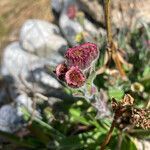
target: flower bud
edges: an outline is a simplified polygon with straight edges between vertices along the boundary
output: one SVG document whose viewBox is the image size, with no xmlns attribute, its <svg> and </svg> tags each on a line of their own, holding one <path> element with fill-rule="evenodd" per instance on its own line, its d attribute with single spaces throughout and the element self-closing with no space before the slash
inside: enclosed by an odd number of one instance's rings
<svg viewBox="0 0 150 150">
<path fill-rule="evenodd" d="M 133 83 L 131 86 L 131 90 L 134 92 L 143 92 L 144 90 L 144 88 L 142 84 L 137 82 Z"/>
<path fill-rule="evenodd" d="M 66 73 L 65 78 L 66 82 L 70 87 L 74 88 L 78 88 L 82 86 L 85 82 L 85 78 L 86 79 L 84 75 L 81 71 L 77 66 L 72 66 Z"/>
<path fill-rule="evenodd" d="M 61 80 L 63 80 L 67 71 L 68 70 L 66 65 L 64 64 L 59 64 L 56 68 L 55 72 L 57 77 Z"/>
</svg>

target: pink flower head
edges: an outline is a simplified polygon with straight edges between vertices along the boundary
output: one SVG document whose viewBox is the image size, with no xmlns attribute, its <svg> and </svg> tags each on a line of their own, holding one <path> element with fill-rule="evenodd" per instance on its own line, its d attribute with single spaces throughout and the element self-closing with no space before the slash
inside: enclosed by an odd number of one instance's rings
<svg viewBox="0 0 150 150">
<path fill-rule="evenodd" d="M 65 78 L 66 82 L 69 86 L 73 88 L 77 88 L 81 87 L 84 83 L 85 81 L 85 77 L 81 71 L 77 66 L 72 66 L 66 73 Z"/>
<path fill-rule="evenodd" d="M 77 46 L 76 46 L 72 48 L 69 48 L 66 53 L 65 56 L 67 60 L 67 64 L 69 67 L 73 66 L 77 66 L 82 70 L 83 70 L 90 67 L 92 62 L 98 57 L 99 53 L 98 49 L 96 44 L 90 43 L 88 42 L 81 45 Z"/>
<path fill-rule="evenodd" d="M 74 19 L 76 17 L 77 9 L 76 5 L 75 5 L 71 4 L 73 5 L 69 5 L 67 9 L 67 15 L 70 19 Z"/>
<path fill-rule="evenodd" d="M 56 68 L 55 72 L 57 77 L 60 79 L 64 79 L 65 75 L 67 71 L 68 70 L 66 65 L 64 64 L 59 64 Z"/>
</svg>

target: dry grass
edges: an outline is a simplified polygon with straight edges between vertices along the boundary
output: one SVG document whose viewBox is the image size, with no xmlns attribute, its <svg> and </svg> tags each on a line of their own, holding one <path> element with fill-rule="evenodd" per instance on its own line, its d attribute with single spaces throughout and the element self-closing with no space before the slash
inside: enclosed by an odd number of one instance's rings
<svg viewBox="0 0 150 150">
<path fill-rule="evenodd" d="M 25 21 L 26 19 L 33 18 L 43 19 L 46 20 L 51 21 L 53 20 L 53 16 L 50 9 L 50 1 L 48 0 L 0 0 L 0 53 L 1 55 L 2 50 L 6 44 L 12 41 L 17 40 L 18 36 L 18 33 L 21 26 Z"/>
</svg>

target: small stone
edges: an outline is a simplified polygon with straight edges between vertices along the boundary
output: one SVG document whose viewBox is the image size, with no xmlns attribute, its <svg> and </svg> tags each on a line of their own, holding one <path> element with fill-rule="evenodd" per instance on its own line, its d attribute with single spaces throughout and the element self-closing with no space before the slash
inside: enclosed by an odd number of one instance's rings
<svg viewBox="0 0 150 150">
<path fill-rule="evenodd" d="M 4 49 L 4 52 L 2 60 L 2 67 L 1 69 L 2 75 L 11 75 L 14 77 L 12 78 L 18 79 L 18 77 L 20 74 L 24 74 L 22 75 L 27 76 L 27 72 L 29 69 L 29 68 L 31 69 L 33 64 L 38 61 L 38 57 L 29 53 L 25 52 L 20 46 L 18 42 L 13 42 Z"/>
<path fill-rule="evenodd" d="M 15 42 L 6 47 L 6 48 L 4 51 L 4 53 L 2 63 L 2 69 L 1 71 L 3 76 L 8 76 L 6 75 L 12 76 L 15 81 L 17 81 L 19 88 L 22 84 L 22 82 L 20 78 L 21 78 L 28 81 L 31 87 L 33 86 L 33 83 L 37 82 L 42 84 L 45 85 L 56 88 L 60 88 L 61 86 L 59 82 L 53 77 L 44 71 L 44 65 L 50 64 L 48 65 L 52 66 L 56 66 L 59 62 L 60 63 L 64 60 L 62 56 L 61 55 L 57 53 L 57 56 L 56 53 L 55 53 L 51 55 L 52 59 L 49 60 L 49 59 L 40 58 L 23 50 L 20 46 L 18 42 Z M 39 85 L 35 87 L 38 88 L 39 86 Z"/>
<path fill-rule="evenodd" d="M 30 83 L 34 83 L 38 85 L 37 86 L 43 87 L 43 89 L 46 89 L 47 85 L 49 88 L 61 88 L 61 84 L 59 83 L 57 79 L 56 79 L 52 76 L 49 74 L 45 72 L 43 68 L 38 68 L 34 70 L 29 73 L 28 80 Z"/>
<path fill-rule="evenodd" d="M 0 110 L 0 130 L 3 131 L 11 133 L 13 133 L 17 131 L 22 127 L 23 123 L 23 119 L 18 113 L 17 107 L 16 109 L 14 106 L 10 105 L 5 105 L 1 107 Z"/>
<path fill-rule="evenodd" d="M 22 105 L 27 108 L 31 113 L 33 110 L 32 106 L 33 102 L 31 98 L 26 95 L 28 94 L 22 93 L 14 99 L 17 104 Z"/>
<path fill-rule="evenodd" d="M 52 53 L 59 52 L 60 49 L 64 49 L 67 47 L 67 43 L 65 39 L 62 37 L 61 37 L 59 29 L 56 25 L 50 23 L 42 20 L 32 19 L 33 20 L 29 19 L 31 20 L 27 20 L 22 27 L 20 33 L 20 43 L 23 49 L 27 51 L 35 54 L 39 56 L 40 57 L 45 57 L 49 58 L 51 54 Z"/>
<path fill-rule="evenodd" d="M 36 105 L 38 103 L 38 99 L 36 98 L 34 102 L 32 101 L 34 100 L 25 93 L 24 92 L 20 92 L 18 96 L 15 98 L 14 99 L 15 103 L 16 102 L 18 110 L 18 114 L 22 116 L 23 115 L 24 115 L 21 111 L 21 109 L 20 109 L 22 106 L 26 108 L 30 113 L 31 114 L 33 114 L 34 111 L 34 116 L 39 117 L 40 117 L 40 112 L 36 109 L 38 108 L 33 108 L 33 104 L 35 101 Z"/>
</svg>

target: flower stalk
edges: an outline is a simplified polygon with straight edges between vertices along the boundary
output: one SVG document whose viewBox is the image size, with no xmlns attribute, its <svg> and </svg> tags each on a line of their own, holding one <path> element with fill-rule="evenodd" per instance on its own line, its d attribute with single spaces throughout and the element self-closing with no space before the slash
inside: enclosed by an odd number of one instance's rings
<svg viewBox="0 0 150 150">
<path fill-rule="evenodd" d="M 112 58 L 116 66 L 119 71 L 122 78 L 122 79 L 126 79 L 126 75 L 122 67 L 122 65 L 121 61 L 118 56 L 117 47 L 113 40 L 112 35 L 111 19 L 111 0 L 105 0 L 104 5 L 105 20 L 106 24 L 107 36 L 108 47 L 107 51 L 108 49 L 109 61 Z"/>
<path fill-rule="evenodd" d="M 105 0 L 105 5 L 104 3 L 105 6 L 104 11 L 105 9 L 105 14 L 106 26 L 107 32 L 108 44 L 111 45 L 112 41 L 112 35 L 111 22 L 110 10 L 111 12 L 110 7 L 111 0 Z"/>
</svg>

